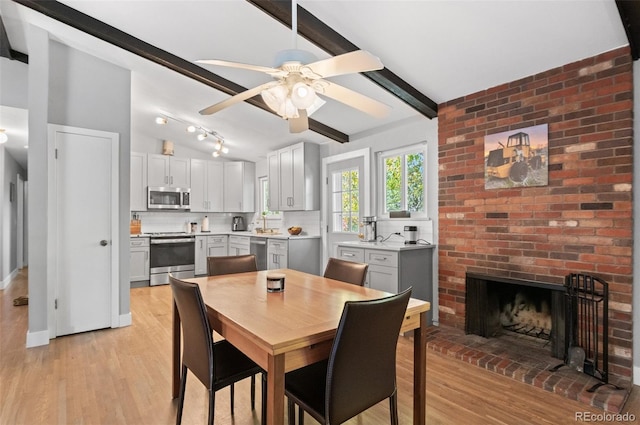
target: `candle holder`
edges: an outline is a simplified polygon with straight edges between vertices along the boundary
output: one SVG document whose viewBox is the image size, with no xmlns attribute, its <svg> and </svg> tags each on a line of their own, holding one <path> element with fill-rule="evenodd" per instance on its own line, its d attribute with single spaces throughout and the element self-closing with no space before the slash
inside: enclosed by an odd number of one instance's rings
<svg viewBox="0 0 640 425">
<path fill-rule="evenodd" d="M 285 283 L 285 274 L 281 273 L 268 273 L 266 279 L 266 284 L 267 292 L 280 292 L 284 291 Z"/>
</svg>

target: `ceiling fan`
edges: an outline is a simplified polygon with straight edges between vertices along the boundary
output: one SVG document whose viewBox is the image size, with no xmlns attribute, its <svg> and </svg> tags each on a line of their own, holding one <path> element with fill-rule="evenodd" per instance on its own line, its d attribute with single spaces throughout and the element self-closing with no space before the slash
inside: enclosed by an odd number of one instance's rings
<svg viewBox="0 0 640 425">
<path fill-rule="evenodd" d="M 364 50 L 358 50 L 319 61 L 312 53 L 302 50 L 296 49 L 297 33 L 297 6 L 295 0 L 292 3 L 292 25 L 293 49 L 280 51 L 276 56 L 274 66 L 270 67 L 219 60 L 198 60 L 196 63 L 237 68 L 263 72 L 273 77 L 274 80 L 237 94 L 225 100 L 201 110 L 200 114 L 209 115 L 259 94 L 261 95 L 267 106 L 283 118 L 289 121 L 290 132 L 299 133 L 308 129 L 308 117 L 325 103 L 319 94 L 335 100 L 379 118 L 386 116 L 389 112 L 389 106 L 359 93 L 325 79 L 333 76 L 378 70 L 384 67 L 379 58 Z"/>
</svg>

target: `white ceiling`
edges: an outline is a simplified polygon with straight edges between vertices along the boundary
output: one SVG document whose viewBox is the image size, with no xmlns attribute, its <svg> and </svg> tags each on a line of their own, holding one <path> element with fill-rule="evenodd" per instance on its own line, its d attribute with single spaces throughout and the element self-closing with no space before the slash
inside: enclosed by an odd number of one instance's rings
<svg viewBox="0 0 640 425">
<path fill-rule="evenodd" d="M 581 59 L 628 44 L 614 0 L 483 1 L 423 0 L 404 1 L 392 0 L 299 0 L 299 4 L 353 43 L 379 57 L 387 68 L 436 102 L 440 103 Z M 199 116 L 198 110 L 229 97 L 223 93 L 87 35 L 8 0 L 0 0 L 0 11 L 13 49 L 28 54 L 25 23 L 32 23 L 49 31 L 58 41 L 132 70 L 132 136 L 172 141 L 205 152 L 212 152 L 212 143 L 207 144 L 184 132 L 184 125 L 174 122 L 164 126 L 154 125 L 154 117 L 161 112 L 222 134 L 230 150 L 229 157 L 254 161 L 264 158 L 267 152 L 300 140 L 322 143 L 337 143 L 311 131 L 290 135 L 287 122 L 274 115 L 246 103 L 238 104 L 211 116 Z M 62 2 L 149 43 L 189 61 L 214 58 L 270 66 L 277 51 L 292 47 L 291 29 L 287 28 L 244 0 L 154 1 L 109 1 L 86 0 Z M 390 105 L 393 111 L 387 118 L 377 119 L 331 100 L 311 117 L 349 135 L 354 140 L 405 121 L 428 119 L 361 75 L 332 78 L 338 83 Z M 248 88 L 270 81 L 268 76 L 255 72 L 205 66 L 208 70 Z M 320 60 L 329 56 L 299 36 L 296 47 L 313 52 Z M 4 112 L 0 117 L 0 127 L 6 125 Z"/>
</svg>

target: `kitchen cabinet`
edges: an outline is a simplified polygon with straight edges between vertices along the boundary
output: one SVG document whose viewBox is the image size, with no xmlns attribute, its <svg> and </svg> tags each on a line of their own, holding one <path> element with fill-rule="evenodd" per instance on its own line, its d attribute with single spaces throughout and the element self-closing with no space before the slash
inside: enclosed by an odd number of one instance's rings
<svg viewBox="0 0 640 425">
<path fill-rule="evenodd" d="M 367 243 L 346 243 L 337 245 L 337 257 L 344 260 L 358 262 L 363 262 L 369 265 L 364 286 L 392 293 L 398 293 L 412 286 L 412 297 L 430 302 L 433 296 L 432 291 L 433 285 L 432 280 L 433 272 L 432 267 L 433 245 L 418 247 L 414 246 L 408 248 L 403 246 L 387 249 L 379 245 L 372 249 L 366 247 Z M 428 313 L 428 323 L 432 322 L 432 313 Z"/>
<path fill-rule="evenodd" d="M 130 211 L 147 211 L 147 153 L 138 153 L 132 152 L 130 162 Z"/>
<path fill-rule="evenodd" d="M 320 164 L 319 145 L 312 143 L 302 142 L 268 154 L 269 209 L 276 211 L 301 211 L 320 210 Z"/>
<path fill-rule="evenodd" d="M 150 260 L 149 253 L 150 255 L 149 237 L 136 237 L 130 239 L 130 282 L 149 281 Z"/>
<path fill-rule="evenodd" d="M 320 238 L 302 238 L 296 239 L 292 238 L 284 239 L 269 238 L 267 241 L 267 269 L 273 269 L 286 268 L 300 271 L 312 274 L 319 275 L 320 269 Z"/>
<path fill-rule="evenodd" d="M 195 275 L 207 275 L 207 258 L 213 256 L 226 256 L 228 251 L 227 244 L 228 246 L 228 239 L 227 235 L 206 235 L 201 236 L 196 236 L 195 247 Z"/>
<path fill-rule="evenodd" d="M 190 188 L 191 184 L 190 178 L 191 176 L 190 170 L 191 162 L 190 158 L 178 158 L 171 156 L 156 154 L 149 154 L 147 162 L 148 172 L 148 185 L 154 187 L 167 187 Z"/>
<path fill-rule="evenodd" d="M 228 238 L 228 255 L 232 256 L 245 255 L 250 254 L 250 237 L 248 236 L 230 235 Z"/>
<path fill-rule="evenodd" d="M 255 163 L 238 161 L 239 162 L 224 162 L 224 175 L 223 180 L 224 184 L 223 201 L 224 212 L 254 212 L 255 190 Z"/>
<path fill-rule="evenodd" d="M 198 159 L 191 159 L 190 169 L 191 193 L 190 191 L 191 209 L 192 212 L 223 212 L 223 182 L 224 170 L 223 163 L 215 161 L 210 161 Z"/>
</svg>

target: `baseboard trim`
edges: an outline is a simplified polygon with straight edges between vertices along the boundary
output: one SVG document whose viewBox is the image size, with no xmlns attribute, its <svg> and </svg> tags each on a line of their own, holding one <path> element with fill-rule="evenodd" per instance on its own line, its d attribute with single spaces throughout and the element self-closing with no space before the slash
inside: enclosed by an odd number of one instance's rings
<svg viewBox="0 0 640 425">
<path fill-rule="evenodd" d="M 50 340 L 49 335 L 48 329 L 43 331 L 33 332 L 28 331 L 26 338 L 26 348 L 30 348 L 39 346 L 48 345 Z"/>
<path fill-rule="evenodd" d="M 4 290 L 8 288 L 11 284 L 13 280 L 14 277 L 18 274 L 19 270 L 19 269 L 16 268 L 3 280 L 0 283 L 0 290 Z"/>
<path fill-rule="evenodd" d="M 130 312 L 126 314 L 121 314 L 119 317 L 119 327 L 123 327 L 130 326 L 132 323 L 132 316 Z"/>
</svg>

